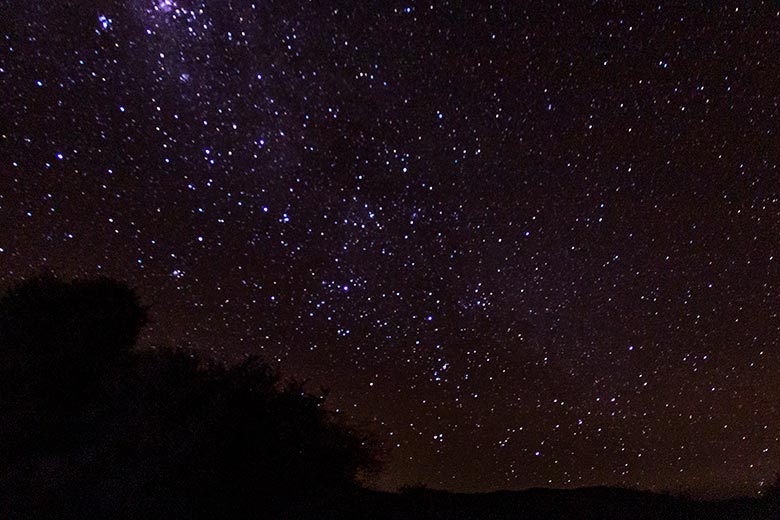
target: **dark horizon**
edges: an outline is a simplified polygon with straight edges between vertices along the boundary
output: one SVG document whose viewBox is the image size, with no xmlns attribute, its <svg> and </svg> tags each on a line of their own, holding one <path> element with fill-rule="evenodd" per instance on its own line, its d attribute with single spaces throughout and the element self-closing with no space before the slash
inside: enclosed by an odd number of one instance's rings
<svg viewBox="0 0 780 520">
<path fill-rule="evenodd" d="M 612 486 L 720 497 L 760 494 L 780 471 L 780 183 L 777 148 L 780 13 L 763 3 L 750 9 L 611 2 L 572 7 L 501 4 L 460 7 L 444 2 L 331 7 L 292 2 L 226 4 L 192 0 L 25 2 L 10 0 L 0 36 L 0 290 L 47 270 L 63 280 L 109 276 L 136 288 L 152 319 L 137 343 L 143 348 L 183 346 L 230 363 L 256 354 L 288 374 L 331 389 L 327 403 L 351 424 L 381 436 L 388 448 L 388 463 L 373 485 L 386 490 L 419 484 L 451 491 Z"/>
</svg>

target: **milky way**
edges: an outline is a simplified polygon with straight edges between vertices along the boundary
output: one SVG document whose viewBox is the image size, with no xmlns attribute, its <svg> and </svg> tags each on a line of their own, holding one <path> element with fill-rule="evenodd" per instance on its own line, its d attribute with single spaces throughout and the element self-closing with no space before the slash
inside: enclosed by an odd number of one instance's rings
<svg viewBox="0 0 780 520">
<path fill-rule="evenodd" d="M 46 270 L 67 278 L 108 274 L 136 286 L 154 317 L 142 345 L 182 345 L 230 361 L 257 353 L 290 374 L 330 388 L 329 405 L 385 441 L 388 462 L 376 485 L 389 489 L 417 483 L 459 491 L 619 484 L 649 489 L 714 493 L 757 493 L 780 467 L 780 319 L 780 185 L 777 172 L 780 13 L 761 8 L 702 8 L 596 2 L 586 7 L 472 5 L 363 2 L 337 9 L 324 3 L 160 0 L 32 2 L 10 1 L 0 12 L 0 286 Z"/>
</svg>

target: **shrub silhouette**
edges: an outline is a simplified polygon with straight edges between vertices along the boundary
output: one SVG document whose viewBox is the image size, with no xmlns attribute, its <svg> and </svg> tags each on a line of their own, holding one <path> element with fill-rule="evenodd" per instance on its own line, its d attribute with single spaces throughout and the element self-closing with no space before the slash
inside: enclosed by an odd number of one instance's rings
<svg viewBox="0 0 780 520">
<path fill-rule="evenodd" d="M 105 279 L 69 283 L 43 276 L 13 287 L 0 301 L 0 423 L 9 427 L 0 428 L 0 515 L 186 517 L 267 516 L 302 517 L 344 502 L 358 487 L 358 474 L 377 468 L 378 452 L 372 439 L 347 427 L 324 407 L 324 398 L 307 393 L 300 382 L 282 380 L 278 371 L 253 358 L 232 367 L 206 362 L 185 350 L 133 351 L 135 340 L 146 320 L 146 312 L 133 291 L 121 283 Z"/>
<path fill-rule="evenodd" d="M 43 451 L 61 448 L 80 439 L 85 433 L 79 411 L 100 395 L 103 380 L 117 370 L 118 365 L 125 361 L 140 329 L 146 322 L 146 313 L 131 290 L 118 282 L 106 279 L 64 283 L 50 277 L 39 277 L 14 287 L 0 299 L 0 404 L 6 424 L 11 430 L 3 439 L 7 454 L 22 456 L 29 451 Z"/>
</svg>

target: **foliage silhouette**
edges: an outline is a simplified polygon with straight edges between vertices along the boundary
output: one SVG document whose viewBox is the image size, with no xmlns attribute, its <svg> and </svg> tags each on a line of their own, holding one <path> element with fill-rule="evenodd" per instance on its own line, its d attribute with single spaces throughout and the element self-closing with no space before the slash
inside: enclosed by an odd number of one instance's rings
<svg viewBox="0 0 780 520">
<path fill-rule="evenodd" d="M 0 423 L 9 427 L 0 428 L 0 513 L 6 516 L 159 517 L 307 517 L 307 512 L 332 510 L 358 489 L 358 474 L 378 468 L 377 445 L 372 439 L 348 427 L 324 407 L 324 398 L 307 393 L 299 382 L 283 381 L 278 371 L 254 358 L 230 367 L 200 359 L 192 353 L 179 350 L 135 351 L 133 345 L 148 316 L 132 289 L 108 279 L 68 282 L 41 276 L 12 288 L 0 301 Z"/>
</svg>

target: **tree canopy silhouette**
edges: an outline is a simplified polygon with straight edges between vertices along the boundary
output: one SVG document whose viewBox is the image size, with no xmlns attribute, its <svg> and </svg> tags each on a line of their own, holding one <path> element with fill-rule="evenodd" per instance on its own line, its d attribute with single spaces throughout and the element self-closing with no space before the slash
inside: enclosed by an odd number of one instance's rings
<svg viewBox="0 0 780 520">
<path fill-rule="evenodd" d="M 133 348 L 148 315 L 134 292 L 124 284 L 107 279 L 67 282 L 44 276 L 19 284 L 0 298 L 0 386 L 0 434 L 0 513 L 16 515 L 98 516 L 223 517 L 315 511 L 356 491 L 360 473 L 377 469 L 377 445 L 371 438 L 350 428 L 324 407 L 324 397 L 307 393 L 301 383 L 283 380 L 278 371 L 254 357 L 232 367 L 204 359 L 184 350 L 138 351 Z"/>
</svg>

